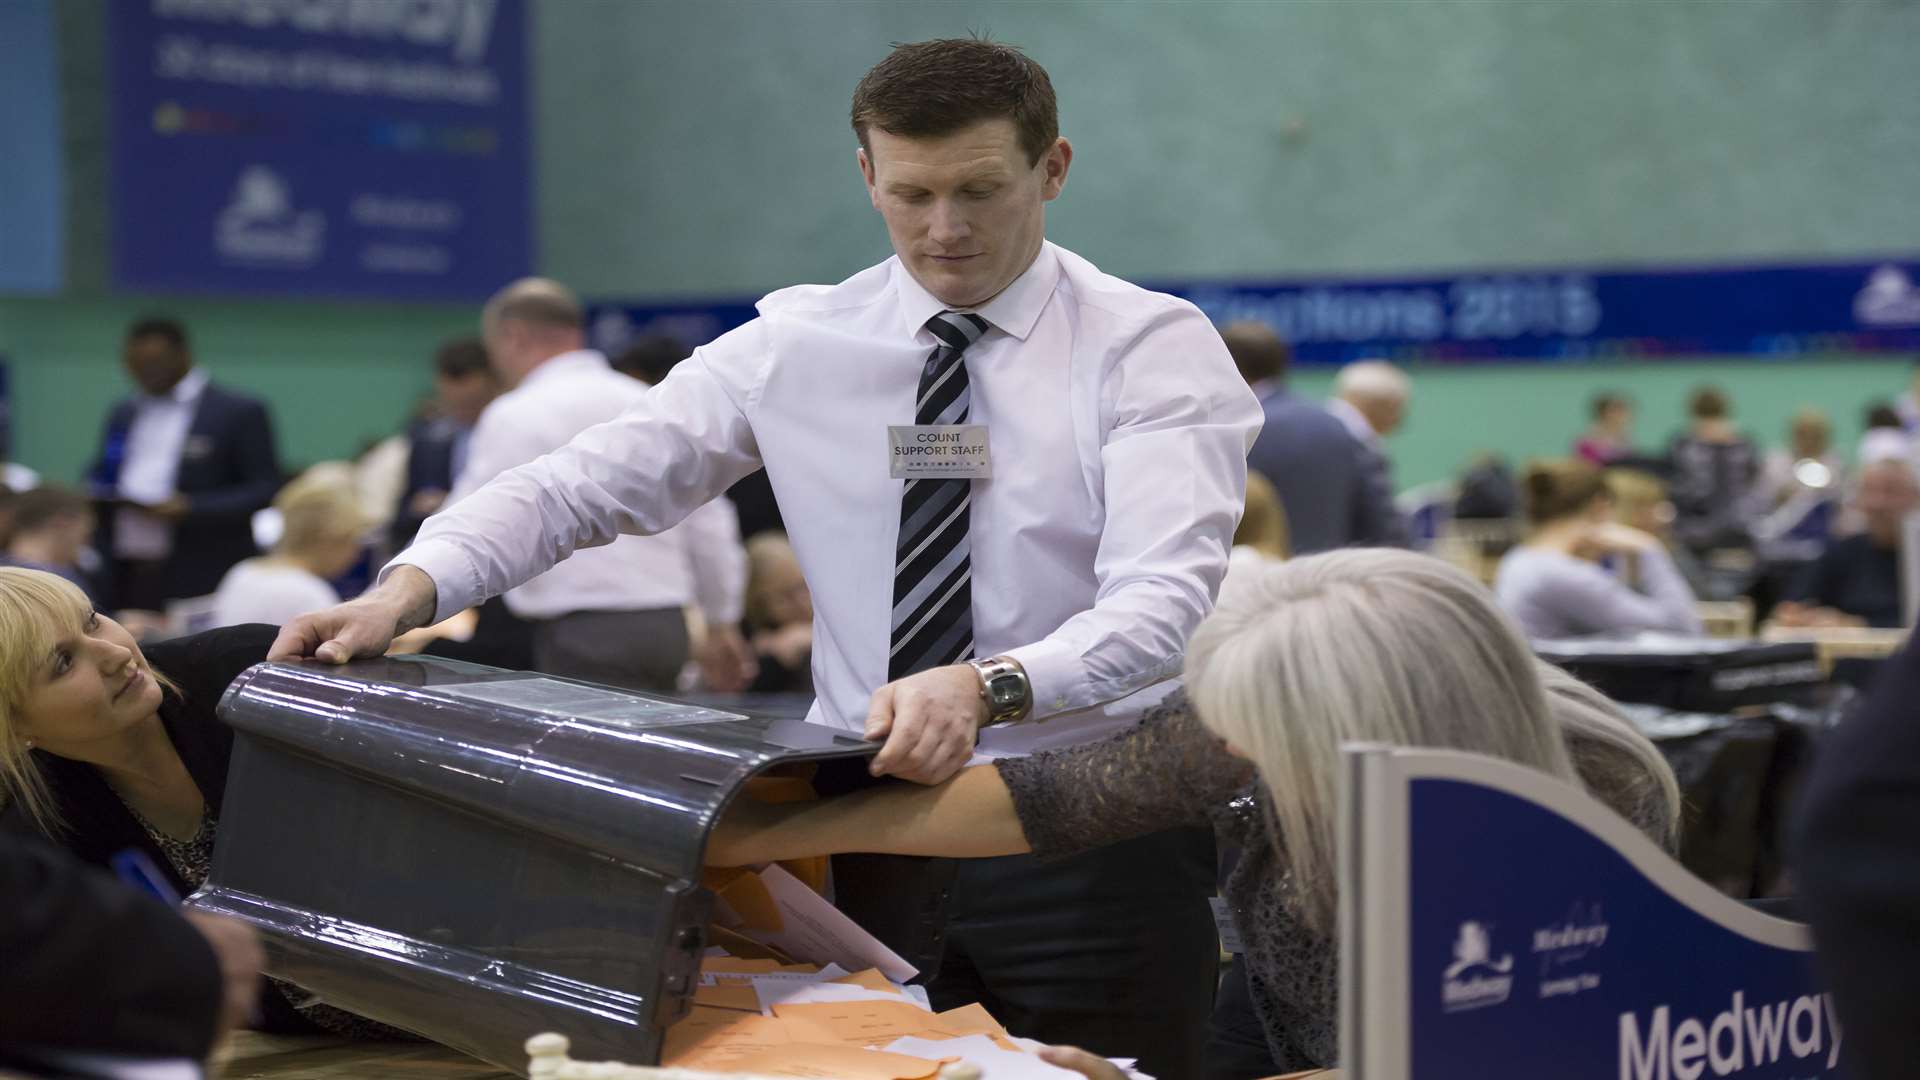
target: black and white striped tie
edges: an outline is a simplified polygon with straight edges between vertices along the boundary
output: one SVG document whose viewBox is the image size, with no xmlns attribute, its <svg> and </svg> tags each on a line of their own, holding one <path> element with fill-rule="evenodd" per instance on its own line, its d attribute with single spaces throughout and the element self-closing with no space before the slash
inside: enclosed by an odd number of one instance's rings
<svg viewBox="0 0 1920 1080">
<path fill-rule="evenodd" d="M 970 479 L 908 479 L 903 493 L 897 553 L 888 680 L 959 661 L 972 655 L 970 564 Z M 964 424 L 968 419 L 971 390 L 962 354 L 989 327 L 987 322 L 976 314 L 941 312 L 925 324 L 939 342 L 924 365 L 919 383 L 915 421 L 919 425 Z"/>
</svg>

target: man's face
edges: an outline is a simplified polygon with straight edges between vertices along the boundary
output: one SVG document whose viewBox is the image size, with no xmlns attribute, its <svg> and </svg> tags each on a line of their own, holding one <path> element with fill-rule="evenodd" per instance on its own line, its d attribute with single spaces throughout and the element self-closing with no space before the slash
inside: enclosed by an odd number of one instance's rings
<svg viewBox="0 0 1920 1080">
<path fill-rule="evenodd" d="M 1882 547 L 1897 543 L 1901 523 L 1907 514 L 1920 507 L 1920 490 L 1910 469 L 1902 463 L 1879 463 L 1868 468 L 1862 474 L 1856 496 L 1856 507 L 1863 519 L 1866 530 Z"/>
<path fill-rule="evenodd" d="M 1044 238 L 1044 204 L 1057 197 L 1064 184 L 1072 152 L 1066 139 L 1059 139 L 1037 164 L 1029 165 L 1012 120 L 1000 118 L 977 123 L 952 135 L 927 138 L 898 137 L 877 129 L 868 129 L 869 150 L 861 150 L 857 158 L 873 204 L 885 220 L 894 249 L 915 279 L 934 296 L 954 308 L 974 307 L 989 301 L 1023 272 L 1037 255 Z"/>
<path fill-rule="evenodd" d="M 497 394 L 499 387 L 498 379 L 490 369 L 451 376 L 436 373 L 435 379 L 437 396 L 444 413 L 456 423 L 464 427 L 473 427 L 486 407 Z"/>
<path fill-rule="evenodd" d="M 153 333 L 128 339 L 124 351 L 124 363 L 130 375 L 142 391 L 150 395 L 162 395 L 171 391 L 191 368 L 191 357 L 185 349 L 176 347 L 165 337 Z"/>
</svg>

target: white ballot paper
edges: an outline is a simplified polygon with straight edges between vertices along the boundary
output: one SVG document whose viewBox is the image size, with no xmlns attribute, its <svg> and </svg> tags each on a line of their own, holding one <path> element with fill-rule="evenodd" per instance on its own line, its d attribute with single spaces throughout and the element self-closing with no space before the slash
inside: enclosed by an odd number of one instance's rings
<svg viewBox="0 0 1920 1080">
<path fill-rule="evenodd" d="M 1052 1065 L 1032 1053 L 1005 1050 L 984 1034 L 932 1041 L 916 1037 L 902 1037 L 881 1048 L 885 1051 L 937 1060 L 959 1057 L 965 1062 L 977 1066 L 992 1080 L 1063 1080 L 1080 1077 L 1079 1073 Z M 1132 1059 L 1108 1059 L 1135 1080 L 1150 1080 L 1130 1068 Z M 1026 1040 L 1015 1040 L 1035 1048 L 1040 1045 Z"/>
<path fill-rule="evenodd" d="M 886 1001 L 903 1001 L 931 1012 L 930 1004 L 922 997 L 907 991 L 919 988 L 901 988 L 902 992 L 881 991 L 864 986 L 833 982 L 826 980 L 791 981 L 754 977 L 752 983 L 762 1014 L 772 1016 L 775 1004 L 812 1004 L 875 1000 Z"/>
<path fill-rule="evenodd" d="M 776 863 L 760 871 L 760 875 L 777 909 L 783 926 L 777 931 L 753 930 L 752 936 L 800 960 L 821 964 L 834 963 L 853 972 L 877 967 L 889 980 L 902 984 L 918 974 L 918 970 Z"/>
</svg>

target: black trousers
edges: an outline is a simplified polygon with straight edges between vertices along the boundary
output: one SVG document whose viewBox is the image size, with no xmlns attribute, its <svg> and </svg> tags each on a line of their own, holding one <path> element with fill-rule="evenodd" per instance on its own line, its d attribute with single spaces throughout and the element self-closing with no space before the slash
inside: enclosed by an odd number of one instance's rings
<svg viewBox="0 0 1920 1080">
<path fill-rule="evenodd" d="M 1030 856 L 958 861 L 950 888 L 940 968 L 927 987 L 935 1008 L 946 1009 L 978 1001 L 1013 1033 L 1050 1043 L 1077 1045 L 1105 1056 L 1138 1057 L 1141 1069 L 1161 1080 L 1189 1080 L 1199 1076 L 1219 967 L 1218 939 L 1207 898 L 1214 893 L 1213 837 L 1210 830 L 1180 828 L 1060 859 L 1042 861 Z"/>
</svg>

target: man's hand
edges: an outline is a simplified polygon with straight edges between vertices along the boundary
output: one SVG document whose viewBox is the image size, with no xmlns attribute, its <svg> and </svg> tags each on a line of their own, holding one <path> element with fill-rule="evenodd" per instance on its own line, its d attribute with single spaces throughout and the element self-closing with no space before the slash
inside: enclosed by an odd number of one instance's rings
<svg viewBox="0 0 1920 1080">
<path fill-rule="evenodd" d="M 1051 1064 L 1080 1074 L 1092 1080 L 1127 1080 L 1128 1074 L 1110 1062 L 1091 1053 L 1074 1047 L 1056 1046 L 1043 1048 L 1037 1052 L 1039 1057 Z"/>
<path fill-rule="evenodd" d="M 222 1001 L 215 1032 L 216 1041 L 248 1019 L 256 1005 L 265 955 L 252 928 L 237 919 L 191 910 L 181 913 L 204 938 L 216 956 L 223 983 Z"/>
<path fill-rule="evenodd" d="M 721 693 L 736 693 L 744 691 L 757 675 L 757 656 L 734 625 L 710 623 L 700 647 L 694 657 L 698 665 L 703 683 L 710 690 Z"/>
<path fill-rule="evenodd" d="M 436 589 L 431 577 L 414 566 L 402 565 L 381 585 L 352 601 L 298 618 L 284 625 L 269 651 L 268 660 L 292 660 L 312 657 L 338 665 L 356 657 L 383 655 L 397 635 L 426 623 L 434 614 Z"/>
<path fill-rule="evenodd" d="M 148 504 L 143 508 L 149 513 L 169 523 L 176 523 L 184 519 L 191 509 L 188 499 L 183 495 L 175 493 L 156 503 Z"/>
<path fill-rule="evenodd" d="M 979 728 L 989 717 L 981 694 L 979 677 L 969 665 L 957 664 L 927 670 L 882 686 L 872 697 L 864 735 L 869 740 L 885 739 L 885 745 L 869 766 L 873 776 L 891 775 L 930 786 L 944 781 L 963 768 L 973 753 Z"/>
</svg>

